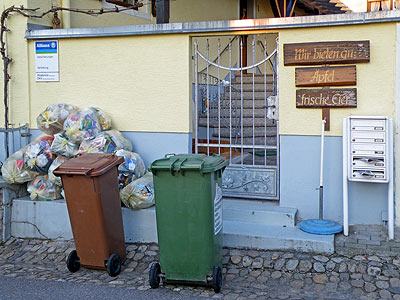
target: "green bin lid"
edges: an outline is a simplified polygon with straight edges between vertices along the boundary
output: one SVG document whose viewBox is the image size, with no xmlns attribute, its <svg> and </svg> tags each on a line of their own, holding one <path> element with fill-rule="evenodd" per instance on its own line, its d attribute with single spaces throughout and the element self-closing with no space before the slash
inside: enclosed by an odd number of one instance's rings
<svg viewBox="0 0 400 300">
<path fill-rule="evenodd" d="M 230 163 L 225 159 L 219 155 L 209 156 L 202 154 L 181 154 L 177 155 L 173 155 L 169 156 L 168 155 L 164 158 L 158 159 L 151 163 L 150 169 L 154 174 L 156 171 L 163 170 L 174 172 L 192 170 L 197 170 L 201 173 L 210 173 L 226 167 Z"/>
</svg>

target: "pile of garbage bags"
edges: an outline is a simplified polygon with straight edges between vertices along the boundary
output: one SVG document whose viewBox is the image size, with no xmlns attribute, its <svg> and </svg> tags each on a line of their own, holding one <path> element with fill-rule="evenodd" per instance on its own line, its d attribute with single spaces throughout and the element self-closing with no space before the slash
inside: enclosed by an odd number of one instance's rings
<svg viewBox="0 0 400 300">
<path fill-rule="evenodd" d="M 118 180 L 122 203 L 127 207 L 134 209 L 146 208 L 154 205 L 154 197 L 153 178 L 151 173 L 147 172 L 143 160 L 139 154 L 132 152 L 132 143 L 120 132 L 112 128 L 112 123 L 110 117 L 98 107 L 90 107 L 81 109 L 69 104 L 59 103 L 48 106 L 37 118 L 37 126 L 43 133 L 30 143 L 10 156 L 4 163 L 1 169 L 3 178 L 8 184 L 17 184 L 28 183 L 27 188 L 32 200 L 54 200 L 62 198 L 63 193 L 61 179 L 52 173 L 55 169 L 67 160 L 77 155 L 85 153 L 108 153 L 123 157 L 124 161 L 118 168 L 119 175 Z"/>
</svg>

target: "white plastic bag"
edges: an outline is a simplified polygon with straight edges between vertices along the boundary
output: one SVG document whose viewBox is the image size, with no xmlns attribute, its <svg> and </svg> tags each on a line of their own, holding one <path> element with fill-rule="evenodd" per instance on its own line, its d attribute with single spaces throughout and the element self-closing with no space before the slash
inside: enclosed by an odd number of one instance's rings
<svg viewBox="0 0 400 300">
<path fill-rule="evenodd" d="M 148 172 L 142 177 L 133 181 L 120 191 L 120 197 L 125 206 L 134 210 L 142 209 L 150 207 L 155 204 L 154 195 L 153 176 L 151 172 Z"/>
<path fill-rule="evenodd" d="M 50 148 L 53 141 L 53 136 L 43 135 L 37 138 L 31 143 L 27 145 L 24 154 L 24 162 L 31 171 L 41 174 L 47 174 L 49 168 L 52 162 L 54 157 L 50 151 Z"/>
<path fill-rule="evenodd" d="M 97 134 L 93 137 L 86 139 L 82 142 L 79 148 L 79 153 L 113 153 L 118 150 L 122 149 L 130 151 L 132 150 L 132 145 L 130 141 L 122 135 L 119 131 L 115 130 L 108 130 L 110 131 L 101 132 Z"/>
<path fill-rule="evenodd" d="M 131 181 L 141 177 L 145 174 L 146 170 L 144 162 L 140 155 L 136 153 L 130 151 L 122 150 L 115 151 L 115 155 L 119 156 L 124 157 L 124 162 L 118 166 L 119 178 L 119 188 L 121 189 L 128 185 Z"/>
<path fill-rule="evenodd" d="M 97 111 L 101 127 L 101 130 L 104 131 L 110 130 L 112 128 L 112 124 L 111 119 L 104 111 L 99 108 L 95 107 L 94 109 Z"/>
<path fill-rule="evenodd" d="M 76 142 L 80 142 L 90 137 L 94 136 L 101 131 L 101 126 L 98 114 L 95 108 L 90 107 L 78 111 L 68 116 L 64 123 L 65 134 L 71 141 Z"/>
<path fill-rule="evenodd" d="M 37 125 L 40 130 L 50 135 L 53 135 L 62 131 L 63 131 L 64 122 L 70 114 L 75 112 L 79 109 L 72 105 L 61 103 L 57 103 L 59 104 L 54 104 L 47 107 L 43 112 L 38 115 L 37 120 Z"/>
<path fill-rule="evenodd" d="M 51 145 L 50 152 L 56 155 L 60 155 L 68 158 L 72 157 L 78 153 L 79 145 L 78 143 L 71 141 L 66 137 L 64 133 L 54 134 L 54 139 Z"/>
<path fill-rule="evenodd" d="M 26 150 L 27 146 L 19 150 L 6 159 L 1 169 L 2 177 L 7 183 L 12 184 L 21 184 L 33 180 L 34 177 L 37 176 L 37 173 L 31 171 L 26 164 L 24 160 L 24 154 Z"/>
<path fill-rule="evenodd" d="M 66 161 L 68 160 L 68 158 L 60 156 L 58 156 L 53 162 L 49 168 L 48 173 L 48 180 L 53 183 L 61 187 L 62 185 L 61 177 L 56 176 L 52 173 L 55 169 Z"/>
<path fill-rule="evenodd" d="M 47 200 L 47 201 L 60 199 L 61 197 L 61 187 L 53 183 L 49 180 L 47 175 L 43 175 L 45 176 L 38 176 L 30 182 L 28 183 L 27 190 L 30 194 L 30 198 L 33 200 Z"/>
</svg>

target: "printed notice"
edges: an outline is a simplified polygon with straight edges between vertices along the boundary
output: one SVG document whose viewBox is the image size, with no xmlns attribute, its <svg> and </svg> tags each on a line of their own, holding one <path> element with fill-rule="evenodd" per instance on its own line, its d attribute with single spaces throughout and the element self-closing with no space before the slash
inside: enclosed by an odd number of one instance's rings
<svg viewBox="0 0 400 300">
<path fill-rule="evenodd" d="M 222 227 L 222 190 L 219 186 L 217 182 L 216 184 L 216 192 L 214 200 L 214 234 L 216 235 L 221 231 Z"/>
<path fill-rule="evenodd" d="M 54 40 L 55 41 L 39 41 L 35 42 L 35 63 L 36 81 L 59 81 L 59 71 L 58 48 L 58 41 Z"/>
</svg>

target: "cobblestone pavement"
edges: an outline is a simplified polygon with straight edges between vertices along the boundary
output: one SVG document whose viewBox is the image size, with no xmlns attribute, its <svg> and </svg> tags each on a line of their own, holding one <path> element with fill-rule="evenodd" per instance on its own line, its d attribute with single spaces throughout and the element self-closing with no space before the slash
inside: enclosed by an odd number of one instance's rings
<svg viewBox="0 0 400 300">
<path fill-rule="evenodd" d="M 229 300 L 244 299 L 357 299 L 393 299 L 400 300 L 400 260 L 394 248 L 400 248 L 400 242 L 394 241 L 393 251 L 381 251 L 377 249 L 374 254 L 366 255 L 353 254 L 351 250 L 344 254 L 345 247 L 338 253 L 331 255 L 275 251 L 262 251 L 231 249 L 223 249 L 224 285 L 221 293 L 215 294 L 210 288 L 172 285 L 161 285 L 162 292 L 209 298 L 220 298 Z M 148 273 L 151 263 L 158 260 L 158 246 L 154 244 L 127 244 L 127 259 L 119 276 L 112 278 L 104 271 L 81 268 L 77 273 L 69 273 L 66 268 L 65 260 L 70 251 L 74 249 L 73 242 L 60 242 L 45 240 L 11 239 L 0 248 L 0 275 L 10 277 L 34 278 L 45 280 L 53 280 L 119 287 L 142 290 L 149 290 Z M 340 235 L 336 238 L 339 249 L 342 242 L 346 245 L 346 238 Z M 353 238 L 352 243 L 358 244 L 358 238 L 354 241 L 358 228 L 348 238 Z M 360 248 L 356 247 L 352 249 L 360 252 Z M 383 235 L 385 231 L 380 229 Z"/>
<path fill-rule="evenodd" d="M 400 256 L 400 232 L 399 228 L 395 228 L 395 239 L 392 241 L 388 241 L 387 228 L 383 226 L 373 225 L 354 225 L 350 227 L 348 238 L 342 234 L 335 237 L 335 252 L 339 254 L 350 255 L 361 254 L 361 255 L 365 254 L 369 255 L 378 253 L 379 255 L 390 256 Z"/>
</svg>

